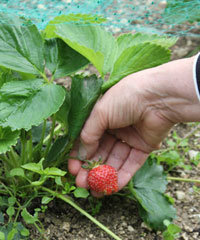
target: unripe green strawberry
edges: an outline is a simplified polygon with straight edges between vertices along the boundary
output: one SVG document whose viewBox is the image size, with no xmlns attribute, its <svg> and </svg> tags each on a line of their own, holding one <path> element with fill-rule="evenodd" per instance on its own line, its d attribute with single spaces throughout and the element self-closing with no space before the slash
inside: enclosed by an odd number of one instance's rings
<svg viewBox="0 0 200 240">
<path fill-rule="evenodd" d="M 88 184 L 91 189 L 95 191 L 100 193 L 104 193 L 105 195 L 109 195 L 113 193 L 118 191 L 118 179 L 117 172 L 114 167 L 113 167 L 109 165 L 98 165 L 89 171 L 88 178 Z"/>
</svg>

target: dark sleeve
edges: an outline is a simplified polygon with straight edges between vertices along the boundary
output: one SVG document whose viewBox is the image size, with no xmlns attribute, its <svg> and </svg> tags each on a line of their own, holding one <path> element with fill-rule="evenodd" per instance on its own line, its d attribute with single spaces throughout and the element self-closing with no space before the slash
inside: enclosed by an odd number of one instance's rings
<svg viewBox="0 0 200 240">
<path fill-rule="evenodd" d="M 196 67 L 196 78 L 199 94 L 200 92 L 200 53 L 197 58 Z"/>
<path fill-rule="evenodd" d="M 193 71 L 193 76 L 195 88 L 197 97 L 198 97 L 198 98 L 200 102 L 200 53 L 198 54 L 197 55 L 194 62 Z"/>
</svg>

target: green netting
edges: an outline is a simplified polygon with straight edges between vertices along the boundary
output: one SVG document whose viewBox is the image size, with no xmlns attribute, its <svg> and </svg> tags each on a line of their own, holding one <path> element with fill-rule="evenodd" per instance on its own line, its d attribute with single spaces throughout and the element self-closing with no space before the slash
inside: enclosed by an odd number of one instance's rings
<svg viewBox="0 0 200 240">
<path fill-rule="evenodd" d="M 117 32 L 133 31 L 149 33 L 181 35 L 193 35 L 200 36 L 200 0 L 169 0 L 165 1 L 157 0 L 153 1 L 147 0 L 137 0 L 133 1 L 127 0 L 54 0 L 0 0 L 0 12 L 6 13 L 13 16 L 18 15 L 23 16 L 33 21 L 39 29 L 44 29 L 48 22 L 57 16 L 69 14 L 73 13 L 78 14 L 91 14 L 95 17 L 94 21 L 90 21 L 90 24 L 95 24 L 99 17 L 103 17 L 107 19 L 107 22 L 101 21 L 101 24 L 110 29 L 110 31 Z M 71 19 L 71 21 L 81 21 L 81 19 Z M 82 24 L 88 24 L 88 22 L 82 21 Z"/>
</svg>

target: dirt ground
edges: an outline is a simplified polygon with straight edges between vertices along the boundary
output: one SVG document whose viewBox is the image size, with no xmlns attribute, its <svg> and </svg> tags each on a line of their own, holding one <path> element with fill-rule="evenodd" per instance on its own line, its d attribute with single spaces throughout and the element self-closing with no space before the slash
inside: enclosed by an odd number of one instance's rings
<svg viewBox="0 0 200 240">
<path fill-rule="evenodd" d="M 70 206 L 60 201 L 56 200 L 50 204 L 46 214 L 41 215 L 41 219 L 45 226 L 47 238 L 51 240 L 87 240 L 92 239 L 103 240 L 107 240 L 111 239 L 108 235 Z M 156 233 L 147 228 L 139 216 L 137 206 L 133 201 L 116 196 L 102 198 L 102 206 L 99 213 L 95 217 L 110 229 L 123 240 L 162 240 L 161 233 Z M 168 187 L 166 192 L 175 199 L 175 206 L 177 210 L 177 219 L 174 221 L 183 229 L 178 240 L 196 240 L 200 239 L 200 193 L 196 193 L 193 189 L 193 183 L 169 182 Z M 200 45 L 200 38 L 186 37 L 182 37 L 172 49 L 172 59 L 178 59 L 189 55 L 194 54 L 193 50 Z M 177 177 L 200 178 L 200 166 L 198 167 L 192 164 L 192 170 L 184 170 L 178 167 L 173 170 L 172 175 Z M 180 136 L 184 136 L 187 132 L 191 131 L 191 125 L 185 124 L 178 124 L 175 128 Z M 191 137 L 189 148 L 194 150 L 198 150 L 197 147 L 200 143 L 198 131 L 197 133 Z M 78 203 L 86 210 L 90 211 L 91 208 L 88 200 L 78 200 Z M 31 235 L 30 239 L 39 239 L 39 236 L 34 229 L 31 229 Z M 190 164 L 190 160 L 188 155 L 186 155 L 185 160 L 187 164 Z M 177 196 L 177 191 L 183 192 L 182 198 Z"/>
<path fill-rule="evenodd" d="M 105 240 L 113 239 L 95 225 L 89 220 L 74 209 L 68 205 L 56 199 L 54 202 L 50 204 L 48 210 L 45 214 L 41 215 L 41 219 L 45 226 L 47 239 L 54 240 L 64 240 L 68 239 L 73 240 L 88 240 L 90 239 Z M 160 232 L 156 233 L 147 228 L 139 216 L 136 203 L 131 200 L 122 198 L 119 196 L 112 196 L 102 199 L 102 206 L 99 213 L 95 217 L 110 229 L 123 240 L 161 240 L 162 236 Z M 178 240 L 196 240 L 200 239 L 200 193 L 196 193 L 193 189 L 193 183 L 174 182 L 169 182 L 166 193 L 175 199 L 175 206 L 177 210 L 177 218 L 174 222 L 180 226 L 182 231 Z M 200 175 L 200 166 L 196 167 L 192 164 L 192 170 L 183 170 L 179 167 L 175 168 L 171 174 L 172 176 L 188 178 L 198 178 Z M 181 124 L 174 127 L 181 137 L 183 136 L 192 130 L 191 125 Z M 198 139 L 199 133 L 191 137 L 190 146 L 192 150 L 197 150 L 196 145 L 200 144 L 200 140 Z M 80 206 L 89 211 L 92 209 L 88 200 L 76 200 Z M 32 228 L 32 234 L 30 239 L 34 240 L 39 238 L 39 235 Z M 178 190 L 184 193 L 184 196 L 180 199 L 177 195 Z M 185 159 L 186 163 L 189 164 L 189 158 L 186 154 Z"/>
</svg>

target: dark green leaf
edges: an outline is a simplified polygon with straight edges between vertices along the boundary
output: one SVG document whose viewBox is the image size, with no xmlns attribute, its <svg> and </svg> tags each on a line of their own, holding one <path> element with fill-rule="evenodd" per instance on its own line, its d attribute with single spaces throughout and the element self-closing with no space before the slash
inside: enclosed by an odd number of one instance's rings
<svg viewBox="0 0 200 240">
<path fill-rule="evenodd" d="M 0 224 L 3 224 L 4 222 L 4 216 L 2 212 L 0 212 Z"/>
<path fill-rule="evenodd" d="M 0 124 L 4 127 L 10 126 L 14 130 L 23 128 L 28 130 L 34 125 L 39 125 L 43 120 L 47 118 L 53 114 L 58 111 L 64 100 L 65 96 L 65 90 L 61 86 L 51 83 L 46 83 L 40 79 L 36 79 L 32 80 L 27 80 L 11 82 L 5 83 L 0 90 Z"/>
<path fill-rule="evenodd" d="M 64 42 L 60 39 L 50 39 L 45 41 L 45 54 L 46 66 L 51 72 L 54 76 L 54 78 L 57 78 L 69 75 L 75 72 L 81 68 L 87 65 L 89 61 L 84 57 L 70 47 Z"/>
<path fill-rule="evenodd" d="M 4 153 L 10 150 L 11 146 L 13 146 L 17 144 L 17 141 L 19 137 L 19 131 L 10 131 L 12 130 L 8 127 L 4 128 L 0 127 L 0 153 Z"/>
<path fill-rule="evenodd" d="M 59 110 L 56 114 L 56 120 L 63 124 L 63 127 L 64 125 L 66 131 L 68 131 L 68 116 L 70 109 L 71 104 L 70 101 L 70 94 L 67 90 L 66 93 L 65 100 Z"/>
<path fill-rule="evenodd" d="M 69 113 L 69 134 L 72 140 L 75 140 L 78 136 L 81 130 L 83 125 L 91 111 L 93 106 L 97 100 L 100 95 L 100 92 L 102 83 L 102 79 L 98 79 L 94 74 L 93 76 L 89 77 L 82 78 L 81 76 L 76 76 L 72 79 L 71 94 L 71 106 L 72 106 Z"/>
<path fill-rule="evenodd" d="M 150 163 L 150 160 L 147 160 L 143 166 L 139 171 L 137 171 L 133 179 L 134 184 L 134 188 L 139 189 L 148 189 L 157 191 L 163 193 L 166 189 L 167 182 L 165 174 L 164 175 L 162 166 L 158 165 L 154 162 Z"/>
<path fill-rule="evenodd" d="M 1 13 L 0 16 L 0 65 L 17 71 L 36 74 L 40 72 L 44 72 L 44 62 L 43 45 L 43 41 L 41 36 L 35 25 L 34 25 L 28 20 L 23 19 L 25 18 L 20 18 L 16 16 L 9 16 L 5 14 Z"/>
<path fill-rule="evenodd" d="M 33 143 L 38 143 L 40 140 L 42 135 L 43 123 L 37 126 L 33 126 L 31 129 L 32 135 L 32 139 Z M 52 125 L 50 121 L 47 121 L 46 125 L 45 134 L 45 138 L 49 133 L 51 128 L 51 124 Z"/>
<path fill-rule="evenodd" d="M 51 148 L 48 154 L 46 159 L 44 161 L 44 167 L 51 166 L 55 164 L 59 157 L 62 152 L 63 152 L 69 141 L 68 140 L 68 136 L 60 136 L 54 143 Z"/>
<path fill-rule="evenodd" d="M 160 230 L 162 231 L 166 229 L 166 228 L 163 223 L 164 219 L 174 220 L 176 213 L 175 208 L 171 205 L 166 197 L 162 193 L 154 191 L 149 190 L 149 191 L 139 189 L 139 190 L 136 191 L 137 200 L 140 202 L 139 211 L 142 218 L 152 229 L 156 230 Z"/>
<path fill-rule="evenodd" d="M 175 210 L 171 204 L 169 203 L 168 199 L 164 194 L 166 187 L 167 182 L 166 180 L 166 176 L 164 175 L 162 167 L 158 165 L 154 161 L 149 158 L 145 163 L 141 169 L 136 173 L 131 182 L 134 183 L 134 188 L 132 189 L 132 193 L 137 200 L 138 200 L 140 205 L 139 209 L 141 216 L 146 223 L 152 228 L 156 230 L 164 230 L 166 227 L 163 222 L 166 219 L 171 221 L 175 216 Z"/>
</svg>

